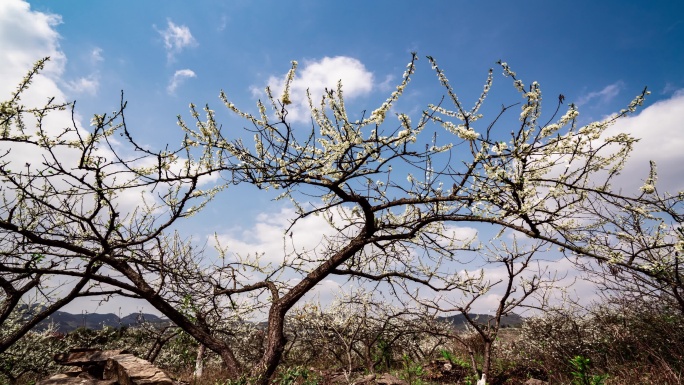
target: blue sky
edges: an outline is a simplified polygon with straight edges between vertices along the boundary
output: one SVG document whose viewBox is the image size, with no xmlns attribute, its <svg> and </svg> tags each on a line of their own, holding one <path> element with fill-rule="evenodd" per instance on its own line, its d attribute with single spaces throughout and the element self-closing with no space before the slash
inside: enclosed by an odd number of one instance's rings
<svg viewBox="0 0 684 385">
<path fill-rule="evenodd" d="M 413 50 L 421 56 L 417 75 L 396 110 L 412 112 L 438 100 L 443 93 L 424 55 L 434 56 L 447 74 L 460 98 L 470 105 L 479 97 L 488 68 L 495 67 L 495 80 L 489 103 L 496 110 L 502 103 L 517 102 L 510 83 L 495 65 L 498 59 L 508 62 L 526 83 L 538 80 L 547 98 L 554 100 L 559 93 L 580 106 L 582 120 L 599 119 L 624 107 L 647 85 L 652 92 L 640 114 L 620 127 L 644 138 L 634 157 L 634 175 L 643 175 L 649 159 L 657 159 L 662 183 L 674 190 L 683 188 L 684 174 L 681 170 L 684 134 L 684 3 L 678 1 L 487 1 L 334 1 L 196 1 L 109 1 L 1 0 L 0 9 L 0 99 L 8 95 L 35 60 L 48 55 L 54 57 L 35 99 L 52 94 L 67 100 L 77 100 L 77 110 L 87 123 L 90 115 L 116 109 L 122 89 L 126 94 L 129 129 L 140 142 L 159 149 L 169 142 L 176 143 L 183 137 L 176 124 L 176 114 L 187 116 L 188 103 L 213 105 L 225 126 L 243 127 L 244 123 L 224 112 L 217 96 L 222 88 L 237 106 L 252 111 L 266 84 L 278 85 L 294 60 L 300 61 L 298 84 L 301 89 L 331 87 L 339 77 L 344 80 L 348 110 L 371 111 L 386 98 L 400 78 Z M 269 220 L 268 211 L 289 209 L 270 202 L 270 194 L 255 195 L 249 187 L 230 190 L 185 229 L 200 239 L 215 231 L 245 249 L 277 250 L 263 234 Z"/>
<path fill-rule="evenodd" d="M 82 78 L 98 81 L 95 92 L 67 90 L 67 97 L 79 100 L 79 109 L 86 115 L 109 107 L 123 89 L 131 106 L 131 113 L 142 136 L 168 127 L 178 113 L 185 113 L 188 102 L 216 104 L 218 89 L 224 89 L 241 105 L 252 105 L 251 87 L 263 88 L 270 76 L 281 76 L 288 70 L 290 60 L 317 61 L 325 57 L 345 56 L 359 60 L 377 83 L 400 76 L 411 51 L 435 57 L 446 70 L 461 95 L 477 97 L 486 71 L 499 59 L 506 61 L 526 80 L 538 80 L 550 95 L 560 91 L 572 102 L 614 85 L 618 89 L 608 97 L 595 100 L 588 109 L 599 114 L 616 109 L 647 85 L 655 94 L 649 102 L 665 97 L 684 86 L 684 75 L 681 70 L 684 59 L 684 5 L 675 1 L 653 1 L 645 2 L 605 1 L 553 2 L 545 1 L 505 2 L 427 1 L 420 4 L 398 1 L 257 1 L 201 1 L 189 7 L 185 1 L 60 2 L 49 1 L 29 1 L 32 10 L 60 15 L 62 23 L 54 27 L 60 36 L 58 43 L 67 58 L 63 76 L 71 81 Z M 188 69 L 196 76 L 184 78 L 170 96 L 168 87 L 175 72 Z M 167 50 L 162 34 L 172 25 L 178 29 L 176 45 Z M 369 101 L 385 95 L 372 92 L 363 96 Z M 98 50 L 101 60 L 93 60 L 93 50 Z M 181 42 L 180 35 L 192 37 Z"/>
</svg>

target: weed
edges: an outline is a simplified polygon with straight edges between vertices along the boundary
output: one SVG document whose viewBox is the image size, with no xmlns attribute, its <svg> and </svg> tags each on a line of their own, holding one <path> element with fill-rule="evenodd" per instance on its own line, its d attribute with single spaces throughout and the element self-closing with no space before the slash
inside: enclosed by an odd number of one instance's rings
<svg viewBox="0 0 684 385">
<path fill-rule="evenodd" d="M 445 359 L 449 361 L 452 365 L 458 366 L 465 369 L 470 369 L 470 365 L 464 361 L 464 360 L 445 349 L 441 349 L 440 351 L 440 355 Z"/>
<path fill-rule="evenodd" d="M 243 376 L 237 379 L 233 379 L 219 380 L 214 383 L 214 385 L 248 385 L 250 380 L 246 379 L 248 378 Z"/>
<path fill-rule="evenodd" d="M 426 373 L 422 365 L 413 361 L 406 353 L 402 357 L 402 373 L 400 373 L 399 377 L 406 381 L 411 385 L 425 385 L 421 377 Z"/>
<path fill-rule="evenodd" d="M 279 385 L 318 385 L 320 379 L 318 375 L 317 375 L 307 368 L 302 366 L 294 366 L 287 369 L 281 373 L 275 383 Z"/>
<path fill-rule="evenodd" d="M 570 363 L 574 370 L 571 374 L 572 374 L 573 378 L 572 385 L 603 385 L 608 376 L 606 374 L 602 375 L 589 375 L 589 368 L 591 360 L 585 357 L 578 355 L 571 359 Z"/>
</svg>

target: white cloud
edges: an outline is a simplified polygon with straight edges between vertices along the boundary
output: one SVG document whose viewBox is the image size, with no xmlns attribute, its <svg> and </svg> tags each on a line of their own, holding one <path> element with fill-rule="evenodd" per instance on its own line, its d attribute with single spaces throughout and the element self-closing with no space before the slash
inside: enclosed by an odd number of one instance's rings
<svg viewBox="0 0 684 385">
<path fill-rule="evenodd" d="M 257 215 L 252 225 L 236 227 L 217 235 L 220 245 L 228 250 L 227 261 L 233 262 L 239 259 L 244 260 L 247 256 L 251 261 L 259 254 L 259 263 L 263 266 L 270 264 L 271 269 L 283 265 L 287 254 L 290 262 L 294 251 L 311 258 L 324 256 L 332 250 L 339 250 L 342 246 L 338 244 L 330 244 L 338 233 L 323 216 L 310 216 L 302 219 L 286 234 L 290 221 L 298 216 L 292 208 L 287 207 L 271 212 L 264 212 Z M 313 300 L 326 305 L 344 288 L 349 289 L 348 277 L 332 275 L 315 287 L 304 300 Z M 446 234 L 458 240 L 472 239 L 477 237 L 478 231 L 474 228 L 449 225 L 446 229 Z M 294 284 L 302 278 L 301 274 L 290 271 L 278 278 L 286 281 L 290 284 Z M 352 287 L 359 285 L 373 289 L 389 289 L 386 284 L 362 282 L 353 282 Z M 344 220 L 336 212 L 333 216 L 333 222 L 341 228 Z M 318 264 L 317 262 L 306 262 L 300 267 L 306 270 Z M 258 280 L 257 275 L 249 275 L 249 280 Z M 446 268 L 457 268 L 453 266 L 442 266 Z M 416 254 L 410 259 L 421 257 Z M 430 261 L 422 261 L 429 265 Z M 446 240 L 442 240 L 444 244 L 446 247 Z"/>
<path fill-rule="evenodd" d="M 320 100 L 326 88 L 336 90 L 339 79 L 342 81 L 344 95 L 347 100 L 370 93 L 374 87 L 374 80 L 373 75 L 358 59 L 342 56 L 335 57 L 325 57 L 317 61 L 308 61 L 298 68 L 296 77 L 291 85 L 290 98 L 293 104 L 288 107 L 288 117 L 290 121 L 305 121 L 310 117 L 308 101 L 306 94 L 308 88 L 315 106 L 320 105 Z M 268 85 L 271 89 L 274 96 L 279 98 L 284 88 L 285 80 L 285 75 L 279 77 L 271 76 L 268 81 Z M 264 94 L 256 87 L 252 87 L 252 94 Z"/>
<path fill-rule="evenodd" d="M 181 70 L 177 70 L 174 74 L 170 81 L 168 87 L 167 85 L 167 90 L 169 94 L 173 94 L 178 86 L 182 84 L 183 82 L 189 78 L 195 78 L 196 76 L 195 72 L 189 69 L 183 69 Z"/>
<path fill-rule="evenodd" d="M 286 235 L 285 231 L 290 225 L 289 221 L 296 217 L 295 211 L 291 208 L 282 208 L 277 213 L 267 212 L 259 214 L 251 227 L 240 227 L 219 235 L 218 239 L 222 246 L 227 246 L 230 253 L 238 254 L 242 256 L 253 255 L 257 253 L 263 253 L 262 262 L 278 265 L 282 264 L 285 257 L 285 252 L 292 252 L 292 245 L 299 251 L 304 250 L 308 251 L 316 249 L 321 243 L 325 236 L 335 234 L 325 219 L 319 216 L 310 216 L 298 221 L 297 225 L 291 229 L 292 236 Z"/>
<path fill-rule="evenodd" d="M 97 95 L 100 85 L 100 75 L 98 70 L 94 69 L 90 75 L 81 77 L 74 80 L 61 80 L 59 83 L 71 92 L 69 94 L 82 95 L 90 95 L 92 96 Z M 83 60 L 88 62 L 93 68 L 97 68 L 104 61 L 104 57 L 102 55 L 103 50 L 99 47 L 95 47 L 87 53 L 87 55 L 82 56 Z"/>
<path fill-rule="evenodd" d="M 316 286 L 302 298 L 299 303 L 300 305 L 306 302 L 312 302 L 322 304 L 328 304 L 334 300 L 342 291 L 343 287 L 341 283 L 336 281 L 333 279 L 325 279 Z"/>
<path fill-rule="evenodd" d="M 285 253 L 290 253 L 294 251 L 301 252 L 317 253 L 321 255 L 327 251 L 334 237 L 339 234 L 322 215 L 312 215 L 297 221 L 296 225 L 291 228 L 289 234 L 285 233 L 293 219 L 298 217 L 293 208 L 287 207 L 275 212 L 265 212 L 258 214 L 253 225 L 246 227 L 236 227 L 217 236 L 221 245 L 228 248 L 229 252 L 245 256 L 249 254 L 260 253 L 264 254 L 262 262 L 277 264 L 282 264 Z M 447 225 L 445 229 L 445 239 L 440 240 L 446 247 L 448 238 L 452 238 L 457 241 L 476 240 L 478 232 L 475 228 Z M 327 216 L 331 215 L 336 226 L 341 227 L 346 227 L 347 221 L 336 212 L 324 214 Z M 349 228 L 347 235 L 355 233 L 353 229 Z"/>
<path fill-rule="evenodd" d="M 384 78 L 386 79 L 378 85 L 379 90 L 383 92 L 387 92 L 391 91 L 394 87 L 394 83 L 393 85 L 394 80 L 395 80 L 393 75 L 388 75 Z"/>
<path fill-rule="evenodd" d="M 187 47 L 192 47 L 198 44 L 192 35 L 188 27 L 184 25 L 179 26 L 175 24 L 170 20 L 167 20 L 168 25 L 165 30 L 157 30 L 163 38 L 165 48 L 167 52 L 167 58 L 169 61 L 173 61 L 174 57 Z"/>
<path fill-rule="evenodd" d="M 62 18 L 58 15 L 44 13 L 30 10 L 30 4 L 20 0 L 2 0 L 0 4 L 0 56 L 2 64 L 0 68 L 0 92 L 3 97 L 15 89 L 19 82 L 37 60 L 49 56 L 51 60 L 41 75 L 34 80 L 32 89 L 22 98 L 26 102 L 35 101 L 41 104 L 48 96 L 54 96 L 59 100 L 64 100 L 63 94 L 58 88 L 55 82 L 63 73 L 66 60 L 64 55 L 59 46 L 59 36 L 54 27 L 61 23 Z"/>
<path fill-rule="evenodd" d="M 477 229 L 470 227 L 447 225 L 445 229 L 445 233 L 449 239 L 464 240 L 472 240 L 476 241 L 478 233 Z"/>
<path fill-rule="evenodd" d="M 605 145 L 605 139 L 623 133 L 628 134 L 639 140 L 635 144 L 620 174 L 612 178 L 611 187 L 614 191 L 621 191 L 626 195 L 637 195 L 641 193 L 639 188 L 643 185 L 649 174 L 651 160 L 655 162 L 658 176 L 656 186 L 660 193 L 666 192 L 675 193 L 684 190 L 684 178 L 682 178 L 682 164 L 684 164 L 684 131 L 681 123 L 684 119 L 684 89 L 680 89 L 668 97 L 658 101 L 646 107 L 638 107 L 636 114 L 620 118 L 602 134 L 602 138 L 593 142 L 594 147 Z M 601 184 L 605 183 L 606 172 L 599 172 L 594 175 L 594 182 Z M 555 177 L 564 171 L 565 163 L 552 169 L 549 177 Z M 601 156 L 607 156 L 618 147 L 610 145 L 600 151 Z M 645 98 L 647 103 L 656 96 L 651 95 Z M 614 114 L 602 118 L 606 120 L 613 118 Z"/>
<path fill-rule="evenodd" d="M 671 95 L 677 92 L 677 91 L 681 89 L 674 84 L 670 82 L 666 82 L 665 86 L 663 88 L 660 93 L 662 95 Z"/>
<path fill-rule="evenodd" d="M 99 88 L 99 77 L 96 73 L 86 77 L 82 77 L 76 80 L 70 81 L 65 82 L 65 85 L 68 89 L 77 94 L 81 94 L 96 95 Z"/>
<path fill-rule="evenodd" d="M 102 55 L 103 50 L 101 48 L 97 47 L 92 50 L 90 54 L 91 62 L 92 64 L 96 64 L 104 61 L 104 59 Z"/>
<path fill-rule="evenodd" d="M 673 193 L 684 190 L 684 178 L 682 178 L 682 166 L 684 162 L 684 131 L 681 126 L 684 119 L 684 88 L 673 94 L 670 98 L 659 101 L 645 108 L 635 116 L 619 119 L 617 123 L 608 129 L 606 135 L 611 136 L 621 132 L 629 133 L 640 140 L 634 145 L 634 149 L 621 175 L 615 180 L 615 187 L 622 187 L 625 193 L 639 193 L 638 189 L 647 177 L 649 170 L 649 160 L 656 161 L 658 176 L 657 188 L 662 192 L 668 191 Z"/>
<path fill-rule="evenodd" d="M 580 96 L 575 104 L 578 106 L 582 106 L 595 99 L 597 99 L 599 104 L 604 104 L 609 102 L 619 94 L 622 88 L 624 88 L 624 84 L 622 81 L 618 81 L 605 87 L 602 90 L 598 91 L 591 92 L 585 95 Z"/>
</svg>

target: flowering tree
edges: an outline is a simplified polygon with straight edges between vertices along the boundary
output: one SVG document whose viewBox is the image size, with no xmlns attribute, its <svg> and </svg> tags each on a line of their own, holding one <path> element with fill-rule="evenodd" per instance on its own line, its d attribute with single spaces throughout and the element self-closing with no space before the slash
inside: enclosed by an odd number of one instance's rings
<svg viewBox="0 0 684 385">
<path fill-rule="evenodd" d="M 309 98 L 312 120 L 310 129 L 295 127 L 288 121 L 289 89 L 297 73 L 294 62 L 279 98 L 267 89 L 268 103 L 257 103 L 258 114 L 244 112 L 220 94 L 227 108 L 245 119 L 254 142 L 224 135 L 212 109 L 205 107 L 205 117 L 191 104 L 194 128 L 178 117 L 186 139 L 177 151 L 149 152 L 131 140 L 121 109 L 112 116 L 95 115 L 91 133 L 73 127 L 57 133 L 40 128 L 36 134 L 28 133 L 20 118 L 24 112 L 14 99 L 2 104 L 3 141 L 32 146 L 45 155 L 40 166 L 20 167 L 8 160 L 1 168 L 4 198 L 0 223 L 6 245 L 2 269 L 17 276 L 14 287 L 29 281 L 33 274 L 69 276 L 84 280 L 76 295 L 90 293 L 92 282 L 105 293 L 109 288 L 145 299 L 203 345 L 220 355 L 232 376 L 248 373 L 256 383 L 266 384 L 278 365 L 286 345 L 284 319 L 289 310 L 326 278 L 337 276 L 426 287 L 434 291 L 469 290 L 473 277 L 458 273 L 462 252 L 479 249 L 473 236 L 459 236 L 457 225 L 480 223 L 557 247 L 567 255 L 623 268 L 651 277 L 659 274 L 658 266 L 679 271 L 679 265 L 667 262 L 670 254 L 652 251 L 675 249 L 678 241 L 671 226 L 648 228 L 649 248 L 612 247 L 626 241 L 611 213 L 627 212 L 648 223 L 679 219 L 681 196 L 659 196 L 654 177 L 645 176 L 643 190 L 630 194 L 610 187 L 637 139 L 625 133 L 607 137 L 606 129 L 617 120 L 634 112 L 648 92 L 638 95 L 626 109 L 604 121 L 577 126 L 578 111 L 573 104 L 557 119 L 564 97 L 559 96 L 553 116 L 542 119 L 542 92 L 536 81 L 526 86 L 505 63 L 499 63 L 522 97 L 522 108 L 514 123 L 505 121 L 518 103 L 504 107 L 486 124 L 480 111 L 491 88 L 494 71 L 489 72 L 483 92 L 471 109 L 463 106 L 441 68 L 428 56 L 446 95 L 417 116 L 396 113 L 397 121 L 390 119 L 395 105 L 415 73 L 417 56 L 413 56 L 396 90 L 368 116 L 350 117 L 344 103 L 342 83 L 325 93 L 320 101 Z M 227 184 L 200 191 L 201 179 L 219 171 L 227 181 L 280 191 L 279 199 L 288 199 L 297 211 L 290 228 L 284 231 L 285 248 L 275 265 L 257 255 L 233 255 L 219 245 L 219 259 L 203 259 L 204 251 L 179 235 L 164 234 L 173 222 L 194 213 Z M 267 331 L 255 365 L 240 359 L 234 326 L 260 314 L 267 314 Z M 316 215 L 326 219 L 331 231 L 314 250 L 298 249 L 293 231 L 302 219 Z M 127 213 L 118 199 L 129 191 L 142 192 L 144 207 Z M 127 159 L 111 139 L 118 131 L 137 155 Z M 78 153 L 76 164 L 66 167 L 62 149 Z M 493 127 L 507 124 L 506 135 Z M 664 279 L 676 285 L 679 274 Z M 154 199 L 144 194 L 155 191 Z"/>
<path fill-rule="evenodd" d="M 0 353 L 4 352 L 33 327 L 56 310 L 78 297 L 120 295 L 135 297 L 159 297 L 165 280 L 147 283 L 145 261 L 163 259 L 178 251 L 172 246 L 177 239 L 164 233 L 175 221 L 190 215 L 209 200 L 220 187 L 205 191 L 198 190 L 200 179 L 210 173 L 197 162 L 179 157 L 180 151 L 151 152 L 137 145 L 127 131 L 123 113 L 125 105 L 111 115 L 94 115 L 91 131 L 78 127 L 67 103 L 56 103 L 51 99 L 43 107 L 26 107 L 20 100 L 48 59 L 43 59 L 36 64 L 9 99 L 0 103 L 0 144 L 3 150 L 0 156 L 0 293 Z M 113 137 L 117 132 L 134 153 L 126 156 L 115 148 L 121 144 Z M 165 313 L 171 318 L 180 312 L 167 303 Z M 163 265 L 172 269 L 173 262 Z"/>
<path fill-rule="evenodd" d="M 188 144 L 213 149 L 218 155 L 233 160 L 229 167 L 238 183 L 250 183 L 262 189 L 276 189 L 297 208 L 293 226 L 301 219 L 317 214 L 327 219 L 334 234 L 325 239 L 323 248 L 311 253 L 294 252 L 274 269 L 259 264 L 257 259 L 245 262 L 261 280 L 247 285 L 225 273 L 215 291 L 216 296 L 255 295 L 266 292 L 270 295 L 265 355 L 252 372 L 258 379 L 272 375 L 284 347 L 283 320 L 288 310 L 321 281 L 332 274 L 373 280 L 406 281 L 438 291 L 467 288 L 470 278 L 449 271 L 450 264 L 459 263 L 459 251 L 473 249 L 472 240 L 455 237 L 453 224 L 484 223 L 559 247 L 563 253 L 623 267 L 650 275 L 642 251 L 622 249 L 618 254 L 605 252 L 614 238 L 615 227 L 596 213 L 629 209 L 637 213 L 643 206 L 665 209 L 661 200 L 652 198 L 649 179 L 640 193 L 624 194 L 611 188 L 611 182 L 619 172 L 637 139 L 624 133 L 608 137 L 605 132 L 615 121 L 635 111 L 647 94 L 645 90 L 625 109 L 605 120 L 577 127 L 578 109 L 571 104 L 560 118 L 555 118 L 565 98 L 557 98 L 556 113 L 544 121 L 541 114 L 542 96 L 538 82 L 526 86 L 505 63 L 499 63 L 523 98 L 522 111 L 509 137 L 496 132 L 495 125 L 512 111 L 512 106 L 506 106 L 487 124 L 479 112 L 489 92 L 493 78 L 491 70 L 481 96 L 469 110 L 460 102 L 445 75 L 432 58 L 428 58 L 446 91 L 446 100 L 428 106 L 417 119 L 399 113 L 394 124 L 389 119 L 392 107 L 405 90 L 414 72 L 417 58 L 415 54 L 395 92 L 367 117 L 351 118 L 345 108 L 342 85 L 325 93 L 319 103 L 310 99 L 312 126 L 306 133 L 288 123 L 289 87 L 295 77 L 296 62 L 288 74 L 282 94 L 278 99 L 267 89 L 272 116 L 261 101 L 256 116 L 239 109 L 221 92 L 225 106 L 251 123 L 254 143 L 226 138 L 214 119 L 214 112 L 206 107 L 206 120 L 192 107 L 198 129 L 192 129 L 181 119 L 179 123 L 188 134 Z M 301 276 L 297 281 L 276 279 L 288 270 Z M 435 129 L 444 129 L 446 140 Z"/>
<path fill-rule="evenodd" d="M 415 122 L 407 114 L 398 114 L 396 123 L 389 122 L 390 111 L 407 86 L 415 70 L 415 55 L 395 92 L 368 117 L 350 118 L 345 107 L 342 84 L 326 93 L 318 105 L 310 100 L 313 128 L 304 134 L 288 122 L 289 87 L 295 76 L 296 62 L 287 76 L 282 96 L 278 99 L 267 89 L 273 116 L 260 101 L 257 116 L 241 111 L 221 92 L 221 97 L 227 107 L 250 122 L 255 144 L 225 138 L 210 109 L 206 107 L 206 121 L 192 108 L 198 129 L 192 129 L 181 119 L 180 124 L 187 133 L 189 146 L 212 147 L 220 156 L 229 158 L 236 181 L 282 192 L 279 198 L 289 198 L 298 211 L 294 222 L 312 215 L 327 217 L 334 234 L 326 239 L 323 251 L 292 254 L 287 263 L 263 273 L 263 281 L 246 285 L 227 277 L 215 292 L 218 296 L 268 291 L 271 297 L 266 351 L 256 373 L 272 374 L 283 348 L 283 319 L 288 310 L 328 275 L 344 275 L 374 280 L 404 280 L 441 290 L 467 287 L 468 278 L 458 274 L 443 275 L 437 286 L 435 277 L 451 263 L 458 263 L 458 251 L 472 248 L 471 239 L 454 239 L 453 223 L 486 223 L 560 247 L 563 252 L 649 273 L 637 260 L 644 257 L 638 253 L 607 253 L 593 242 L 598 236 L 610 241 L 614 228 L 596 215 L 597 208 L 608 211 L 661 206 L 647 194 L 647 182 L 641 194 L 623 195 L 611 190 L 610 182 L 621 169 L 636 139 L 624 133 L 606 138 L 605 130 L 618 119 L 635 111 L 643 102 L 646 90 L 623 111 L 607 120 L 577 127 L 578 110 L 572 104 L 558 120 L 541 121 L 542 94 L 538 83 L 525 86 L 505 63 L 500 63 L 505 75 L 512 78 L 524 101 L 517 125 L 508 138 L 494 130 L 495 125 L 513 106 L 504 107 L 490 123 L 482 124 L 480 110 L 492 83 L 491 70 L 480 99 L 469 110 L 462 105 L 436 61 L 428 57 L 453 107 L 430 104 Z M 274 279 L 278 273 L 294 268 L 303 277 L 295 284 Z M 446 130 L 445 141 L 433 130 L 437 125 Z M 564 99 L 560 96 L 556 108 L 557 113 Z M 259 266 L 254 259 L 248 265 Z"/>
<path fill-rule="evenodd" d="M 600 219 L 600 226 L 596 231 L 603 234 L 594 241 L 592 248 L 598 252 L 618 260 L 626 259 L 626 264 L 609 263 L 597 265 L 578 259 L 576 264 L 591 277 L 595 283 L 604 289 L 620 292 L 624 296 L 631 296 L 637 300 L 652 298 L 674 303 L 682 314 L 684 314 L 684 269 L 682 252 L 684 252 L 684 232 L 682 210 L 682 191 L 675 195 L 658 191 L 655 184 L 657 178 L 655 164 L 651 161 L 651 170 L 645 184 L 641 188 L 641 197 L 648 197 L 637 205 L 622 201 L 622 197 L 612 197 L 612 203 L 619 209 L 609 211 L 601 207 L 596 207 L 592 215 Z"/>
</svg>

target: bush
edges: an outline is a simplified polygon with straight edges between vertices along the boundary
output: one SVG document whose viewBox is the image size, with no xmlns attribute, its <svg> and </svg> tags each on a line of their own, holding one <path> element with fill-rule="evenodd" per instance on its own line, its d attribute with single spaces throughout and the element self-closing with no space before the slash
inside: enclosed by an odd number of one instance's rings
<svg viewBox="0 0 684 385">
<path fill-rule="evenodd" d="M 577 357 L 590 360 L 594 372 L 607 374 L 621 383 L 630 383 L 625 378 L 619 380 L 620 376 L 632 377 L 642 375 L 649 375 L 650 381 L 654 381 L 653 375 L 660 376 L 658 383 L 679 383 L 684 372 L 684 317 L 678 309 L 665 301 L 649 301 L 629 302 L 614 298 L 605 304 L 594 307 L 581 316 L 570 310 L 557 310 L 540 317 L 528 319 L 522 329 L 520 339 L 516 346 L 519 355 L 530 364 L 540 365 L 549 375 L 553 381 L 564 381 L 569 379 L 573 372 L 577 372 Z"/>
</svg>

